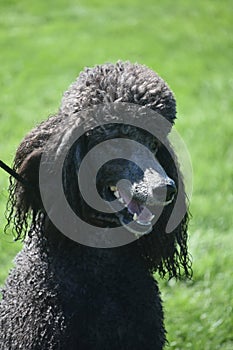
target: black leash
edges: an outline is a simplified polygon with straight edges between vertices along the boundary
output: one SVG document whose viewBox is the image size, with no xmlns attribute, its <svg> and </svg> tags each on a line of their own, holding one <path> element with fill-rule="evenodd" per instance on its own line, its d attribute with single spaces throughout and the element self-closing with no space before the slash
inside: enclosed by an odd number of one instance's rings
<svg viewBox="0 0 233 350">
<path fill-rule="evenodd" d="M 25 179 L 12 169 L 6 164 L 2 161 L 0 159 L 0 168 L 1 168 L 13 177 L 18 181 L 22 183 L 24 185 L 28 187 L 28 186 L 31 187 L 31 186 Z"/>
</svg>

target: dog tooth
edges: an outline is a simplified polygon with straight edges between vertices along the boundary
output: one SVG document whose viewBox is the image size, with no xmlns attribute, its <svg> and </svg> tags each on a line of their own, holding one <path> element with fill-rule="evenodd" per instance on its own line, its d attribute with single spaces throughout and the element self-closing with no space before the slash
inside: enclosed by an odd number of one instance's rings
<svg viewBox="0 0 233 350">
<path fill-rule="evenodd" d="M 110 186 L 110 190 L 113 192 L 116 192 L 117 191 L 117 187 L 115 186 Z"/>
<path fill-rule="evenodd" d="M 150 225 L 152 223 L 150 221 L 146 222 L 143 222 L 139 220 L 136 221 L 136 222 L 141 225 L 146 226 Z"/>
<path fill-rule="evenodd" d="M 119 202 L 123 204 L 124 204 L 124 200 L 120 197 L 119 199 L 118 197 Z"/>
<path fill-rule="evenodd" d="M 136 221 L 139 225 L 146 226 L 151 225 L 151 222 L 149 221 L 141 221 L 140 219 Z"/>
<path fill-rule="evenodd" d="M 115 197 L 118 198 L 120 197 L 120 195 L 118 191 L 116 190 L 114 193 Z"/>
<path fill-rule="evenodd" d="M 139 216 L 135 213 L 134 212 L 133 219 L 135 221 L 136 221 L 138 217 Z"/>
<path fill-rule="evenodd" d="M 154 216 L 153 214 L 150 220 L 151 221 L 155 218 L 155 214 Z"/>
</svg>

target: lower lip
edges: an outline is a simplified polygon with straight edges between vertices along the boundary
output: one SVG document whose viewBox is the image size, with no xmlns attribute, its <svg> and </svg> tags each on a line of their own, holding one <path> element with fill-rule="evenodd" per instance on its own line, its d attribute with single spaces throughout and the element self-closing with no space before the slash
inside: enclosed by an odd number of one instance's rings
<svg viewBox="0 0 233 350">
<path fill-rule="evenodd" d="M 141 224 L 134 221 L 130 222 L 129 224 L 125 224 L 121 218 L 120 217 L 120 221 L 122 225 L 123 226 L 130 232 L 134 233 L 135 235 L 142 236 L 148 234 L 152 231 L 152 225 L 151 223 L 145 224 Z M 137 230 L 136 227 L 138 228 L 145 229 L 141 231 L 139 231 Z M 133 227 L 136 226 L 135 228 Z"/>
</svg>

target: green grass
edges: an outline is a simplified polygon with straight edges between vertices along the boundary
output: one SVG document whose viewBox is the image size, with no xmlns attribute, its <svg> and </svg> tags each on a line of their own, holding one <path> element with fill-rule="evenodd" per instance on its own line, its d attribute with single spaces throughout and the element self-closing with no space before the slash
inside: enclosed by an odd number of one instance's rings
<svg viewBox="0 0 233 350">
<path fill-rule="evenodd" d="M 169 84 L 176 94 L 178 105 L 177 129 L 187 144 L 192 160 L 194 176 L 194 187 L 191 209 L 193 217 L 190 227 L 190 249 L 193 256 L 194 280 L 190 283 L 160 282 L 165 305 L 166 323 L 171 349 L 211 350 L 215 349 L 228 350 L 233 349 L 232 316 L 233 301 L 232 297 L 233 283 L 232 255 L 233 151 L 232 145 L 233 131 L 232 112 L 233 108 L 232 91 L 233 83 L 232 72 L 233 52 L 232 21 L 233 7 L 231 1 L 198 0 L 194 2 L 182 0 L 147 1 L 131 0 L 106 1 L 88 0 L 60 0 L 54 1 L 2 0 L 0 4 L 0 82 L 1 86 L 0 105 L 0 159 L 11 164 L 17 146 L 24 135 L 37 123 L 57 110 L 61 95 L 83 67 L 119 59 L 135 61 L 146 64 L 158 72 Z M 12 237 L 0 234 L 0 282 L 2 285 L 20 245 L 12 242 Z M 0 229 L 3 233 L 4 222 L 3 214 L 7 197 L 7 175 L 0 170 Z"/>
</svg>

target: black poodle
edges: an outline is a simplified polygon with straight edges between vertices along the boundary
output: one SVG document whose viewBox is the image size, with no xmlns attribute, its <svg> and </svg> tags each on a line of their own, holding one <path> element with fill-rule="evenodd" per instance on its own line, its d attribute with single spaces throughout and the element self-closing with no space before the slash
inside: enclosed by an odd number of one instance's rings
<svg viewBox="0 0 233 350">
<path fill-rule="evenodd" d="M 188 211 L 183 183 L 176 157 L 166 137 L 175 119 L 176 107 L 174 96 L 164 81 L 155 73 L 143 65 L 120 62 L 86 69 L 64 95 L 59 112 L 35 128 L 24 138 L 17 151 L 13 167 L 24 182 L 11 178 L 8 223 L 13 223 L 16 238 L 25 240 L 24 248 L 15 258 L 16 266 L 10 274 L 2 291 L 2 300 L 0 306 L 0 350 L 68 350 L 120 350 L 163 349 L 166 342 L 162 306 L 159 289 L 153 275 L 156 270 L 163 278 L 166 274 L 170 277 L 191 276 L 191 264 L 187 248 Z M 91 187 L 90 178 L 94 179 L 99 198 L 109 207 L 109 211 L 96 208 L 87 201 L 79 185 L 82 179 L 84 192 Z M 108 145 L 92 154 L 87 162 L 89 168 L 80 179 L 78 175 L 86 156 L 105 141 Z M 58 205 L 61 197 L 65 199 L 70 211 Z M 71 213 L 81 221 L 80 226 L 66 216 Z M 62 191 L 58 189 L 59 175 L 62 180 Z M 177 220 L 170 220 L 175 211 Z M 83 130 L 77 139 L 77 130 Z M 174 210 L 178 202 L 179 210 Z M 152 131 L 155 125 L 156 135 Z"/>
</svg>

